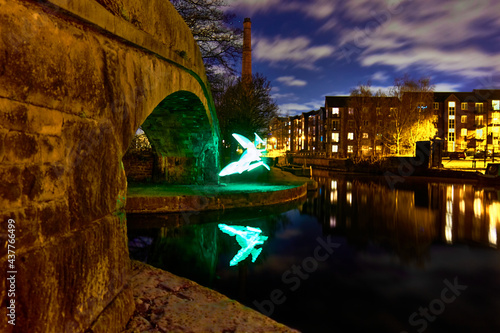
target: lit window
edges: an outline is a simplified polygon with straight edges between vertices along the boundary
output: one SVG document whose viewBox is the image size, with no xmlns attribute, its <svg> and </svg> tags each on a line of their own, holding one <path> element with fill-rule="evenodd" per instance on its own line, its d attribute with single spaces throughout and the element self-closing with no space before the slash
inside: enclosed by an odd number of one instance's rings
<svg viewBox="0 0 500 333">
<path fill-rule="evenodd" d="M 500 124 L 500 112 L 493 112 L 492 115 L 492 124 Z"/>
<path fill-rule="evenodd" d="M 348 108 L 348 113 L 349 115 L 353 115 L 354 113 L 354 112 L 353 108 Z"/>
<path fill-rule="evenodd" d="M 483 139 L 483 131 L 482 129 L 478 129 L 477 131 L 476 129 L 476 139 Z"/>
<path fill-rule="evenodd" d="M 332 115 L 334 116 L 338 116 L 339 114 L 339 108 L 332 108 Z"/>
<path fill-rule="evenodd" d="M 347 148 L 347 152 L 349 153 L 353 153 L 353 146 L 352 145 L 348 145 Z"/>
<path fill-rule="evenodd" d="M 354 140 L 354 133 L 353 132 L 349 132 L 347 136 L 348 140 Z"/>
<path fill-rule="evenodd" d="M 492 103 L 492 109 L 495 111 L 499 111 L 500 109 L 500 100 L 493 100 Z"/>
<path fill-rule="evenodd" d="M 461 135 L 463 136 L 467 136 L 467 129 L 466 128 L 462 128 L 461 131 Z"/>
<path fill-rule="evenodd" d="M 439 103 L 435 102 L 434 104 L 434 108 L 435 110 L 439 109 Z"/>
<path fill-rule="evenodd" d="M 455 113 L 455 102 L 451 101 L 448 104 L 448 113 L 451 117 L 452 114 L 454 117 Z"/>
<path fill-rule="evenodd" d="M 367 134 L 366 132 L 362 134 L 362 138 L 364 139 L 368 139 L 368 132 Z"/>
<path fill-rule="evenodd" d="M 337 153 L 338 151 L 338 145 L 332 145 L 332 152 Z"/>
<path fill-rule="evenodd" d="M 461 116 L 461 123 L 466 123 L 467 121 L 467 116 L 463 115 L 465 116 Z"/>
<path fill-rule="evenodd" d="M 332 141 L 335 142 L 339 142 L 339 133 L 332 133 Z"/>
<path fill-rule="evenodd" d="M 461 149 L 467 149 L 467 142 L 461 142 Z"/>
<path fill-rule="evenodd" d="M 475 103 L 475 108 L 477 112 L 483 112 L 483 103 Z"/>
<path fill-rule="evenodd" d="M 450 119 L 448 123 L 448 128 L 454 128 L 455 126 L 454 120 L 452 119 Z"/>
<path fill-rule="evenodd" d="M 483 124 L 483 117 L 482 115 L 480 116 L 476 116 L 475 119 L 475 125 L 478 126 L 482 126 Z"/>
<path fill-rule="evenodd" d="M 468 110 L 468 103 L 466 102 L 462 103 L 461 104 L 461 109 L 464 110 Z"/>
<path fill-rule="evenodd" d="M 396 113 L 397 112 L 397 108 L 390 108 L 390 112 L 392 113 Z"/>
<path fill-rule="evenodd" d="M 455 133 L 451 132 L 449 133 L 448 134 L 448 141 L 451 142 L 455 141 Z"/>
</svg>

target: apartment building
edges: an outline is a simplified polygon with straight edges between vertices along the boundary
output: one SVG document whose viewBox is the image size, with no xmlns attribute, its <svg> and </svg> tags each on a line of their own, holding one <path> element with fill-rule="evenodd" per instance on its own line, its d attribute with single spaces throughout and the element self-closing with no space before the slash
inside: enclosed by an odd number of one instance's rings
<svg viewBox="0 0 500 333">
<path fill-rule="evenodd" d="M 438 92 L 434 93 L 434 108 L 438 114 L 442 115 L 442 120 L 439 124 L 439 128 L 443 134 L 443 137 L 446 142 L 445 147 L 449 152 L 460 151 L 466 151 L 470 153 L 488 150 L 499 151 L 500 107 L 500 90 L 482 90 L 478 89 L 471 92 Z"/>
<path fill-rule="evenodd" d="M 500 89 L 495 90 L 474 90 L 470 92 L 437 92 L 429 94 L 407 93 L 400 100 L 394 97 L 371 97 L 325 96 L 325 106 L 316 111 L 307 112 L 297 116 L 276 118 L 272 123 L 270 133 L 269 142 L 273 143 L 273 148 L 298 153 L 312 153 L 328 157 L 341 158 L 356 156 L 385 156 L 397 153 L 395 130 L 400 122 L 404 120 L 405 106 L 410 105 L 418 110 L 418 115 L 411 121 L 418 122 L 425 118 L 432 127 L 420 128 L 418 123 L 411 131 L 425 130 L 425 137 L 445 140 L 444 148 L 449 152 L 466 150 L 470 153 L 487 150 L 500 151 L 499 140 L 500 118 Z M 398 133 L 403 136 L 414 135 L 414 133 Z"/>
</svg>

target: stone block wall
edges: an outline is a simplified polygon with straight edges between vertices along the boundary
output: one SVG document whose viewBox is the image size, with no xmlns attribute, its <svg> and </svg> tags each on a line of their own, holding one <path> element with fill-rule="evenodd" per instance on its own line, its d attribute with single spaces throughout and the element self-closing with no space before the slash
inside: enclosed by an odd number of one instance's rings
<svg viewBox="0 0 500 333">
<path fill-rule="evenodd" d="M 153 173 L 154 162 L 155 156 L 152 151 L 141 151 L 127 152 L 122 159 L 128 182 L 148 182 L 152 181 Z"/>
<path fill-rule="evenodd" d="M 136 130 L 161 101 L 177 91 L 190 91 L 204 107 L 211 104 L 202 80 L 205 76 L 194 41 L 187 27 L 168 1 L 125 1 L 129 5 L 145 11 L 136 17 L 135 24 L 113 14 L 93 0 L 50 0 L 46 1 L 0 0 L 0 155 L 0 240 L 2 244 L 0 278 L 0 332 L 119 332 L 134 309 L 131 293 L 127 288 L 129 264 L 124 207 L 126 198 L 126 178 L 122 158 Z M 15 297 L 8 296 L 6 263 L 8 256 L 6 248 L 9 233 L 7 227 L 9 219 L 15 221 Z M 16 326 L 7 323 L 7 303 L 15 301 Z M 190 51 L 186 60 L 176 55 L 175 49 Z M 149 12 L 161 13 L 162 17 L 154 16 L 146 23 Z M 153 26 L 162 31 L 158 39 L 154 38 Z"/>
</svg>

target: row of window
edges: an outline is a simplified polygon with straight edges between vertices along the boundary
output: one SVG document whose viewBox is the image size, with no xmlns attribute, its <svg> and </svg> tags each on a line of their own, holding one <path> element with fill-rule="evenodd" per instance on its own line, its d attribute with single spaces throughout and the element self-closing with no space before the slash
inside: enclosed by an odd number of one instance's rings
<svg viewBox="0 0 500 333">
<path fill-rule="evenodd" d="M 484 139 L 484 135 L 485 131 L 482 129 L 477 129 L 475 132 L 475 139 L 482 140 Z M 469 133 L 468 129 L 464 128 L 462 128 L 460 133 L 462 137 L 467 137 L 468 133 Z M 453 132 L 449 132 L 448 135 L 448 141 L 455 141 L 455 133 Z"/>
<path fill-rule="evenodd" d="M 332 117 L 339 117 L 340 115 L 340 108 L 336 107 L 332 107 L 331 110 Z M 348 113 L 349 115 L 353 115 L 354 113 L 354 109 L 352 108 L 348 108 Z M 380 107 L 376 107 L 376 113 L 377 115 L 381 115 L 381 109 Z M 364 113 L 368 113 L 369 109 L 367 107 L 363 107 L 362 112 Z M 395 108 L 391 107 L 390 110 L 391 113 L 393 113 L 397 111 L 397 108 Z"/>
<path fill-rule="evenodd" d="M 347 148 L 347 153 L 354 153 L 354 146 L 352 145 L 348 145 Z M 338 153 L 339 149 L 339 146 L 337 145 L 332 145 L 332 152 L 334 153 Z M 364 145 L 360 148 L 364 151 L 372 149 L 372 147 Z M 381 152 L 382 148 L 382 146 L 376 146 L 376 150 L 377 152 Z"/>
<path fill-rule="evenodd" d="M 340 134 L 338 133 L 332 133 L 332 142 L 339 142 L 340 140 Z M 347 136 L 347 139 L 350 140 L 354 140 L 354 134 L 353 132 L 349 132 Z M 367 139 L 369 138 L 369 134 L 365 132 L 366 133 L 362 133 L 362 137 L 363 139 Z"/>
<path fill-rule="evenodd" d="M 500 123 L 500 112 L 496 112 L 492 114 L 492 124 L 496 124 Z M 480 126 L 484 125 L 483 124 L 483 119 L 484 119 L 482 115 L 478 115 L 480 116 L 475 116 L 475 125 Z M 454 116 L 449 116 L 449 128 L 454 128 Z M 467 115 L 463 115 L 462 117 L 461 115 L 461 123 L 466 125 L 467 121 Z M 453 127 L 452 125 L 453 122 Z"/>
<path fill-rule="evenodd" d="M 492 100 L 492 110 L 495 111 L 500 111 L 500 100 Z M 484 110 L 484 103 L 475 103 L 475 110 L 479 112 L 483 112 Z M 452 111 L 454 112 L 456 107 L 456 103 L 454 101 L 450 101 L 449 103 L 448 101 L 448 108 L 450 112 Z M 461 103 L 461 110 L 468 110 L 469 103 L 465 102 Z M 437 110 L 439 109 L 439 103 L 435 102 L 434 105 L 434 109 Z"/>
<path fill-rule="evenodd" d="M 500 100 L 492 100 L 492 111 L 500 111 Z M 476 112 L 484 112 L 484 103 L 479 102 L 474 104 Z M 340 108 L 336 107 L 331 108 L 331 113 L 333 117 L 338 117 L 340 114 Z M 456 107 L 456 102 L 450 101 L 448 105 L 449 110 L 454 112 Z M 469 102 L 461 102 L 461 110 L 469 110 Z M 434 109 L 438 111 L 440 103 L 436 102 L 435 101 L 434 105 Z M 348 114 L 353 116 L 354 112 L 353 108 L 348 108 Z M 376 111 L 377 115 L 381 115 L 381 108 L 376 106 Z M 390 112 L 393 113 L 397 111 L 397 108 L 390 108 Z M 366 113 L 369 109 L 365 107 L 362 111 Z M 423 103 L 422 104 L 419 108 L 424 108 Z"/>
</svg>

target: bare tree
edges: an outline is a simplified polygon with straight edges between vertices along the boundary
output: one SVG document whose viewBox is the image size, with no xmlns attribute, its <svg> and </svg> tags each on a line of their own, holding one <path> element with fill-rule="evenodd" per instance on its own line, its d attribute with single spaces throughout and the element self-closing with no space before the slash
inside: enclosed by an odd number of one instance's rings
<svg viewBox="0 0 500 333">
<path fill-rule="evenodd" d="M 396 102 L 390 109 L 390 116 L 394 125 L 393 134 L 392 134 L 395 145 L 397 155 L 413 152 L 417 141 L 425 137 L 430 128 L 428 123 L 432 122 L 432 108 L 433 94 L 434 87 L 430 82 L 429 78 L 412 79 L 407 73 L 403 76 L 395 79 L 394 85 L 391 89 L 391 96 L 395 97 Z"/>
<path fill-rule="evenodd" d="M 267 78 L 262 75 L 257 73 L 252 76 L 252 82 L 244 84 L 240 78 L 234 78 L 225 83 L 225 91 L 216 97 L 215 100 L 222 140 L 224 140 L 224 147 L 230 147 L 236 144 L 232 139 L 231 135 L 236 132 L 249 138 L 253 138 L 253 133 L 258 133 L 262 138 L 269 125 L 270 121 L 277 116 L 278 107 L 271 97 L 271 86 Z"/>
<path fill-rule="evenodd" d="M 199 45 L 206 68 L 207 75 L 210 82 L 217 71 L 222 70 L 226 72 L 233 73 L 233 68 L 236 62 L 241 58 L 243 29 L 231 25 L 234 16 L 226 13 L 222 10 L 226 5 L 224 0 L 170 0 L 190 28 L 195 39 Z"/>
</svg>

